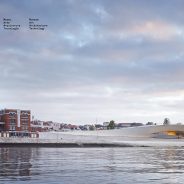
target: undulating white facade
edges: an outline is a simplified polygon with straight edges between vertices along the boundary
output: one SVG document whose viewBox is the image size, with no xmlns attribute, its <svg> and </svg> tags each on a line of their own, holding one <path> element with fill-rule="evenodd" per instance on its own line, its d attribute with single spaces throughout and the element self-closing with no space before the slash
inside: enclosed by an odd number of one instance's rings
<svg viewBox="0 0 184 184">
<path fill-rule="evenodd" d="M 130 138 L 182 138 L 184 133 L 184 125 L 150 125 L 152 126 L 147 126 L 131 127 L 119 129 L 108 130 L 88 131 L 78 131 L 58 132 L 41 132 L 39 133 L 39 137 L 43 139 L 49 139 L 70 140 L 82 141 L 109 140 L 122 140 Z"/>
</svg>

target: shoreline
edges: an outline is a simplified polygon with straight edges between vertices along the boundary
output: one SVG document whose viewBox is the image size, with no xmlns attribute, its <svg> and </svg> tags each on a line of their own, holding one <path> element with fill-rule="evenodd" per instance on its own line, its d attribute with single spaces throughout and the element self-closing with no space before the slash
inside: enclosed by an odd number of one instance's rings
<svg viewBox="0 0 184 184">
<path fill-rule="evenodd" d="M 153 138 L 147 139 L 132 139 L 112 140 L 98 139 L 100 140 L 74 140 L 76 139 L 68 140 L 63 140 L 49 139 L 29 138 L 0 138 L 0 147 L 42 147 L 69 148 L 78 148 L 103 147 L 156 147 L 160 148 L 167 147 L 184 147 L 184 139 L 157 139 Z"/>
<path fill-rule="evenodd" d="M 72 143 L 0 143 L 0 148 L 3 147 L 45 147 L 50 148 L 48 147 L 55 148 L 85 148 L 102 147 L 150 147 L 148 146 L 143 146 L 139 145 L 141 146 L 135 145 L 136 146 L 129 144 L 124 144 L 108 143 L 74 143 L 70 142 Z"/>
</svg>

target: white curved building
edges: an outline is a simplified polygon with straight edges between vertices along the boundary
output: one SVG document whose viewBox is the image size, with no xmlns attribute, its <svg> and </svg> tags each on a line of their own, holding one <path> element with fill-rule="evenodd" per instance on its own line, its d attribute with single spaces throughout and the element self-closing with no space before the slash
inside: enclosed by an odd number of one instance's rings
<svg viewBox="0 0 184 184">
<path fill-rule="evenodd" d="M 132 138 L 136 139 L 141 138 L 183 138 L 184 136 L 184 125 L 153 125 L 149 126 L 148 125 L 144 126 L 132 127 L 118 129 L 108 130 L 88 131 L 78 131 L 58 132 L 47 132 L 49 133 L 44 132 L 40 132 L 40 138 L 53 139 L 72 140 L 81 141 L 110 140 L 124 140 L 127 138 Z"/>
</svg>

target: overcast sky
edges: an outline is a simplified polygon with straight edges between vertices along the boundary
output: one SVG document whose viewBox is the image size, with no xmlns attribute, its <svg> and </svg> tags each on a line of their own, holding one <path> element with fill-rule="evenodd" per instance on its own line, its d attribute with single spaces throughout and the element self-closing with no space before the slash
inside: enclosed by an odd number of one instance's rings
<svg viewBox="0 0 184 184">
<path fill-rule="evenodd" d="M 172 123 L 184 122 L 184 10 L 184 0 L 179 0 L 64 0 L 0 0 L 0 18 L 11 18 L 13 23 L 22 25 L 19 31 L 4 30 L 2 24 L 0 31 L 0 108 L 7 108 L 30 109 L 35 118 L 42 120 L 51 120 L 59 122 L 82 124 L 108 121 L 112 119 L 116 122 L 146 122 L 151 121 L 162 124 L 165 117 L 169 117 Z M 45 31 L 36 30 L 30 31 L 28 25 L 28 18 L 38 18 L 40 23 L 49 25 Z"/>
</svg>

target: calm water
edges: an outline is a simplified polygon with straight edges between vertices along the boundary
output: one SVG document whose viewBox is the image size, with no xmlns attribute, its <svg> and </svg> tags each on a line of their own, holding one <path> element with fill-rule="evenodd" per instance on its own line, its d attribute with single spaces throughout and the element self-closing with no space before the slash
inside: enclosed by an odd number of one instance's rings
<svg viewBox="0 0 184 184">
<path fill-rule="evenodd" d="M 38 184 L 76 184 L 90 184 L 94 183 L 103 184 L 110 184 L 127 183 L 131 184 L 140 183 L 140 184 L 147 183 L 183 184 L 184 182 L 184 148 L 0 148 L 0 184 L 7 184 L 11 183 L 18 184 L 25 183 Z"/>
</svg>

